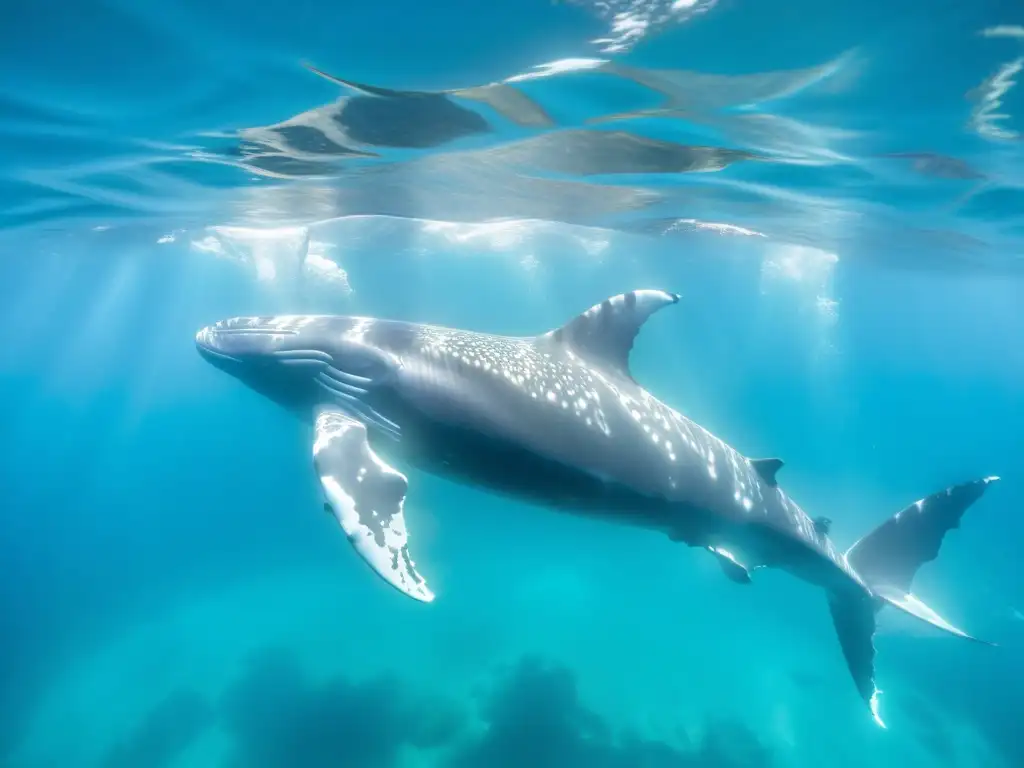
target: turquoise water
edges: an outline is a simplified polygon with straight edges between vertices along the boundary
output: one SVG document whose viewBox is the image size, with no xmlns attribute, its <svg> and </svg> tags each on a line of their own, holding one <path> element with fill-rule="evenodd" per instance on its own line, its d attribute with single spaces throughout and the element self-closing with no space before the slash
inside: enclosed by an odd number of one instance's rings
<svg viewBox="0 0 1024 768">
<path fill-rule="evenodd" d="M 70 5 L 40 1 L 0 11 L 0 451 L 0 766 L 142 768 L 313 766 L 487 768 L 729 766 L 1024 766 L 1024 579 L 1019 563 L 1024 503 L 1024 247 L 1024 11 L 1018 3 L 547 2 L 330 4 L 309 0 L 149 4 L 91 0 Z M 682 293 L 639 334 L 631 368 L 644 387 L 750 456 L 783 457 L 782 484 L 812 514 L 833 519 L 832 537 L 844 547 L 917 498 L 973 477 L 1001 475 L 914 583 L 933 608 L 998 648 L 962 642 L 885 612 L 876 642 L 885 731 L 875 726 L 850 681 L 822 594 L 779 571 L 759 571 L 748 588 L 727 581 L 710 556 L 648 532 L 558 515 L 410 470 L 409 523 L 437 601 L 421 606 L 373 578 L 326 515 L 309 461 L 310 429 L 202 361 L 194 347 L 195 330 L 229 315 L 313 312 L 375 315 L 523 336 L 550 330 L 607 296 L 643 286 Z"/>
</svg>

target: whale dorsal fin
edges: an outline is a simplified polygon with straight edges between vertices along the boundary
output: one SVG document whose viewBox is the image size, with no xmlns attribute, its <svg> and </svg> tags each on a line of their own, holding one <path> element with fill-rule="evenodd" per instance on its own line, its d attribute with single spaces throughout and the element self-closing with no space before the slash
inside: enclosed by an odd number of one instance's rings
<svg viewBox="0 0 1024 768">
<path fill-rule="evenodd" d="M 771 487 L 777 487 L 777 482 L 776 475 L 783 465 L 783 460 L 776 458 L 765 458 L 761 459 L 749 459 L 750 463 L 754 469 L 765 483 Z"/>
<path fill-rule="evenodd" d="M 582 357 L 605 364 L 622 374 L 629 376 L 629 356 L 635 337 L 646 320 L 655 312 L 664 306 L 679 302 L 680 295 L 659 290 L 634 290 L 611 297 L 592 307 L 558 329 L 545 333 L 543 337 L 568 346 Z"/>
</svg>

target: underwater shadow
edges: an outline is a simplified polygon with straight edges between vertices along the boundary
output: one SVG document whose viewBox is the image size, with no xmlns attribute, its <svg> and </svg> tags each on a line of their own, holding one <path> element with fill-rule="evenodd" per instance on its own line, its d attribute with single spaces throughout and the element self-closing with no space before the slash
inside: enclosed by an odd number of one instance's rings
<svg viewBox="0 0 1024 768">
<path fill-rule="evenodd" d="M 269 649 L 253 657 L 248 673 L 227 691 L 220 705 L 224 728 L 235 740 L 235 753 L 228 765 L 249 768 L 319 768 L 340 765 L 350 768 L 385 768 L 395 764 L 403 748 L 429 749 L 453 740 L 463 729 L 464 717 L 446 700 L 418 697 L 396 677 L 382 677 L 357 683 L 340 677 L 321 684 L 310 683 L 292 654 L 282 649 Z"/>
<path fill-rule="evenodd" d="M 574 675 L 566 668 L 547 664 L 537 658 L 525 657 L 501 684 L 480 712 L 488 726 L 484 736 L 455 754 L 448 768 L 559 768 L 578 765 L 593 768 L 768 768 L 773 764 L 772 755 L 744 725 L 729 721 L 712 721 L 699 742 L 685 749 L 627 732 L 615 733 L 612 725 L 587 708 L 580 700 Z"/>
<path fill-rule="evenodd" d="M 681 747 L 619 730 L 580 701 L 575 675 L 567 668 L 532 657 L 523 657 L 479 704 L 476 715 L 482 729 L 470 729 L 469 711 L 441 696 L 422 696 L 397 677 L 386 676 L 358 682 L 339 677 L 315 685 L 306 678 L 293 655 L 282 649 L 269 649 L 255 656 L 246 675 L 227 691 L 220 705 L 224 729 L 236 743 L 230 766 L 250 768 L 318 768 L 340 765 L 350 768 L 390 768 L 406 751 L 435 752 L 436 760 L 423 763 L 448 768 L 560 768 L 582 765 L 592 768 L 771 768 L 774 756 L 745 725 L 725 720 L 711 721 L 700 739 Z"/>
<path fill-rule="evenodd" d="M 118 744 L 99 764 L 104 768 L 137 768 L 142 765 L 148 768 L 165 768 L 174 764 L 177 759 L 195 740 L 211 722 L 212 710 L 206 700 L 195 691 L 183 689 L 170 694 L 156 706 L 128 738 Z"/>
</svg>

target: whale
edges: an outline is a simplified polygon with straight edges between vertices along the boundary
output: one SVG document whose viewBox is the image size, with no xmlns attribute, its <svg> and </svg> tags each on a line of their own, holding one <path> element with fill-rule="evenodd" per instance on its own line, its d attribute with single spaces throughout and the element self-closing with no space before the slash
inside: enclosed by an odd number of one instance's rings
<svg viewBox="0 0 1024 768">
<path fill-rule="evenodd" d="M 747 586 L 758 569 L 777 568 L 823 589 L 850 676 L 876 723 L 884 728 L 876 680 L 874 635 L 878 613 L 887 605 L 954 636 L 983 643 L 940 616 L 912 591 L 917 570 L 937 557 L 943 540 L 997 477 L 989 476 L 955 484 L 906 506 L 844 550 L 830 538 L 830 518 L 809 516 L 777 482 L 784 461 L 774 457 L 748 457 L 643 388 L 631 374 L 629 357 L 639 331 L 659 309 L 680 303 L 680 294 L 645 288 L 607 298 L 554 329 L 521 338 L 384 318 L 328 315 L 235 316 L 202 328 L 194 338 L 202 358 L 311 426 L 312 465 L 325 505 L 359 556 L 388 584 L 408 597 L 427 603 L 436 598 L 415 560 L 415 511 L 405 519 L 410 470 L 425 472 L 556 511 L 655 531 L 715 559 L 728 580 Z"/>
</svg>

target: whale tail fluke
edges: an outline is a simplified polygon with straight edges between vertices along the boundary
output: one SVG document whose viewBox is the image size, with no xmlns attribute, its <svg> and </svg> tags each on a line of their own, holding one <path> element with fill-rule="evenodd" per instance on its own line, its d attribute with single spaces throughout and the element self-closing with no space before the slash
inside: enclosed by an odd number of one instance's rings
<svg viewBox="0 0 1024 768">
<path fill-rule="evenodd" d="M 922 565 L 937 558 L 945 533 L 959 526 L 961 518 L 968 508 L 983 495 L 988 485 L 999 478 L 987 477 L 950 487 L 912 504 L 883 523 L 853 545 L 846 553 L 847 561 L 872 589 L 881 588 L 908 593 L 915 574 Z"/>
<path fill-rule="evenodd" d="M 879 713 L 879 692 L 875 680 L 874 661 L 875 657 L 874 636 L 876 625 L 877 602 L 866 591 L 859 593 L 853 592 L 841 595 L 835 594 L 829 596 L 830 611 L 844 657 L 859 694 L 868 705 L 875 721 L 882 728 L 886 727 Z"/>
<path fill-rule="evenodd" d="M 983 643 L 947 621 L 911 592 L 912 581 L 920 566 L 937 558 L 945 534 L 959 526 L 962 516 L 998 477 L 988 477 L 950 487 L 916 502 L 887 520 L 853 545 L 846 553 L 847 561 L 869 588 L 861 593 L 830 595 L 830 607 L 833 620 L 847 664 L 861 695 L 870 706 L 875 720 L 884 727 L 878 711 L 878 692 L 874 679 L 874 648 L 875 616 L 882 607 L 889 605 L 952 635 Z"/>
<path fill-rule="evenodd" d="M 923 564 L 936 559 L 945 534 L 959 526 L 961 518 L 968 508 L 983 495 L 988 485 L 999 478 L 987 477 L 950 487 L 916 502 L 887 520 L 853 545 L 846 553 L 847 561 L 864 581 L 877 601 L 877 608 L 889 605 L 950 634 L 972 640 L 977 640 L 948 622 L 911 592 L 912 579 Z"/>
<path fill-rule="evenodd" d="M 914 576 L 921 566 L 939 556 L 939 549 L 947 532 L 957 527 L 968 508 L 981 498 L 989 484 L 999 477 L 985 477 L 954 485 L 913 504 L 891 517 L 850 548 L 846 554 L 847 560 L 877 599 L 879 608 L 890 605 L 950 635 L 991 645 L 953 626 L 909 590 Z"/>
</svg>

